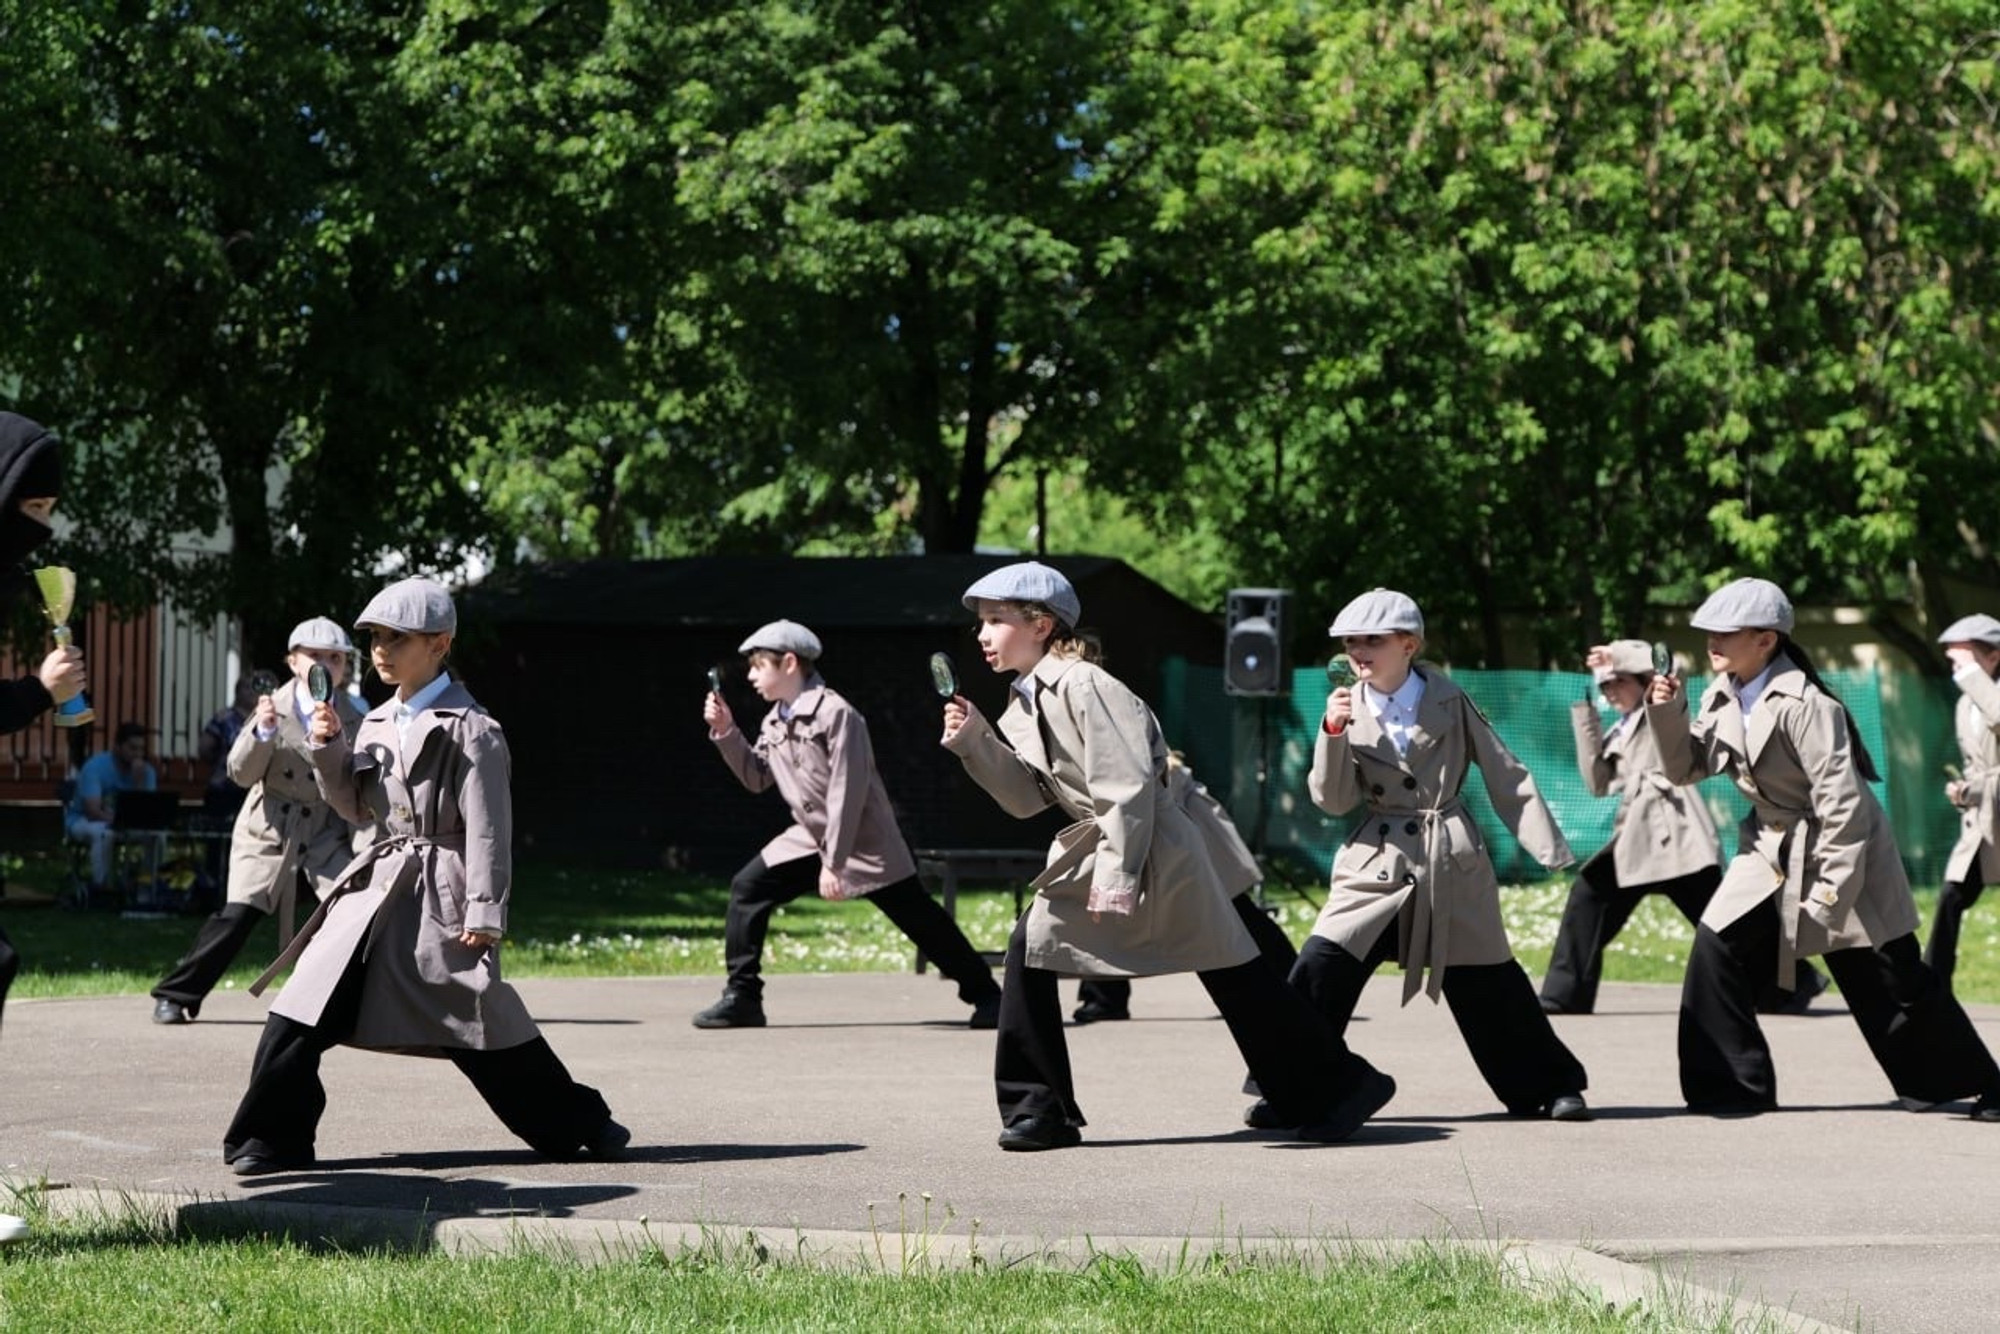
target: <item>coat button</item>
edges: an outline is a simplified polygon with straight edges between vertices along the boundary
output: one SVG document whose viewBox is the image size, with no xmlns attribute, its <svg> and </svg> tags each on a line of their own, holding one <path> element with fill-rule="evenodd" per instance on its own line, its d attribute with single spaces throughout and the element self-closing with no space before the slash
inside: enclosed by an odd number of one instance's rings
<svg viewBox="0 0 2000 1334">
<path fill-rule="evenodd" d="M 1405 835 L 1413 835 L 1417 834 L 1419 827 L 1418 822 L 1413 820 L 1406 822 L 1404 828 Z"/>
<path fill-rule="evenodd" d="M 1389 878 L 1387 869 L 1385 869 L 1378 873 L 1378 880 L 1385 881 Z"/>
<path fill-rule="evenodd" d="M 290 814 L 290 803 L 281 803 L 280 808 L 280 814 Z"/>
<path fill-rule="evenodd" d="M 1406 886 L 1413 886 L 1417 883 L 1417 879 L 1414 873 L 1406 872 L 1402 878 L 1402 883 Z"/>
<path fill-rule="evenodd" d="M 1389 832 L 1390 828 L 1389 824 L 1385 822 L 1379 826 L 1379 835 L 1385 837 Z"/>
<path fill-rule="evenodd" d="M 290 769 L 283 770 L 283 777 L 289 780 L 294 777 L 293 771 Z"/>
<path fill-rule="evenodd" d="M 1379 784 L 1371 785 L 1371 791 L 1373 795 L 1379 796 L 1383 794 L 1384 790 L 1383 786 Z"/>
<path fill-rule="evenodd" d="M 1406 776 L 1403 780 L 1404 789 L 1413 790 L 1418 786 L 1417 781 L 1413 776 Z"/>
</svg>

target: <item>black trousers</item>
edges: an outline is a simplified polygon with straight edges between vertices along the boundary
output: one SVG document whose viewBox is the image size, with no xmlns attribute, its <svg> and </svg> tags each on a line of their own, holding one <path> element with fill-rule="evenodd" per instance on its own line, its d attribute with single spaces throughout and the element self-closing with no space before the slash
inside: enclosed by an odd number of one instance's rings
<svg viewBox="0 0 2000 1334">
<path fill-rule="evenodd" d="M 1932 969 L 1921 960 L 1913 933 L 1881 945 L 1831 951 L 1823 957 L 1876 1061 L 1899 1096 L 1931 1103 L 2000 1092 L 2000 1071 L 1964 1011 Z M 1696 1111 L 1756 1110 L 1777 1106 L 1777 1085 L 1770 1049 L 1757 1020 L 1754 998 L 1775 972 L 1779 926 L 1776 897 L 1719 931 L 1699 926 L 1683 987 L 1678 1038 L 1681 1089 L 1687 1104 Z"/>
<path fill-rule="evenodd" d="M 1946 881 L 1941 892 L 1929 940 L 1925 948 L 1924 961 L 1937 973 L 1942 984 L 1949 990 L 1956 963 L 1962 915 L 1979 900 L 1983 891 L 1983 874 L 1976 856 L 1966 877 L 1959 881 Z"/>
<path fill-rule="evenodd" d="M 0 929 L 0 1012 L 4 1012 L 4 1007 L 7 994 L 19 970 L 19 956 L 4 931 Z"/>
<path fill-rule="evenodd" d="M 367 966 L 359 946 L 316 1025 L 308 1025 L 274 1014 L 269 1016 L 254 1058 L 250 1081 L 224 1137 L 225 1163 L 249 1155 L 301 1163 L 313 1160 L 317 1126 L 327 1103 L 319 1073 L 322 1055 L 353 1031 Z M 596 1089 L 576 1083 L 543 1038 L 500 1050 L 445 1049 L 446 1054 L 508 1130 L 547 1158 L 572 1159 L 599 1134 L 610 1117 L 609 1107 Z"/>
<path fill-rule="evenodd" d="M 1281 977 L 1287 977 L 1299 953 L 1290 938 L 1274 919 L 1257 904 L 1251 892 L 1246 891 L 1233 897 L 1231 903 L 1256 943 L 1263 959 Z M 1131 980 L 1123 978 L 1085 978 L 1079 983 L 1078 1003 L 1094 1002 L 1114 1009 L 1130 1010 Z"/>
<path fill-rule="evenodd" d="M 1592 1013 L 1601 979 L 1604 950 L 1620 931 L 1643 898 L 1651 892 L 1666 895 L 1691 925 L 1696 923 L 1721 881 L 1721 867 L 1712 865 L 1693 874 L 1664 881 L 1625 886 L 1619 884 L 1613 859 L 1607 849 L 1586 862 L 1571 888 L 1541 988 L 1541 997 L 1572 1013 Z"/>
<path fill-rule="evenodd" d="M 761 961 L 770 920 L 777 908 L 802 897 L 817 896 L 821 865 L 814 857 L 798 858 L 769 867 L 758 855 L 733 877 L 725 920 L 726 989 L 751 998 L 762 997 Z M 960 998 L 973 1005 L 989 999 L 999 991 L 990 968 L 952 918 L 913 876 L 865 895 L 867 901 L 884 913 L 944 975 L 957 983 Z"/>
<path fill-rule="evenodd" d="M 205 919 L 190 950 L 151 991 L 152 997 L 177 1002 L 192 1016 L 198 1015 L 201 1003 L 222 977 L 260 923 L 267 915 L 249 904 L 230 903 Z"/>
<path fill-rule="evenodd" d="M 1491 965 L 1447 965 L 1441 992 L 1477 1069 L 1503 1105 L 1516 1114 L 1532 1114 L 1562 1095 L 1581 1093 L 1588 1085 L 1585 1069 L 1556 1034 L 1524 970 L 1515 959 Z M 1308 937 L 1292 972 L 1291 983 L 1343 1035 L 1366 984 L 1378 966 L 1394 957 L 1398 933 L 1393 924 L 1383 931 L 1365 960 L 1319 936 Z"/>
<path fill-rule="evenodd" d="M 1265 1100 L 1276 1110 L 1303 1123 L 1318 1120 L 1354 1091 L 1371 1069 L 1261 958 L 1240 965 L 1196 973 L 1216 1006 Z M 1003 1126 L 1032 1118 L 1055 1117 L 1077 1126 L 1087 1124 L 1076 1099 L 1058 993 L 1056 973 L 1025 964 L 1027 912 L 1016 921 L 1005 957 L 995 1060 L 996 1099 Z"/>
</svg>

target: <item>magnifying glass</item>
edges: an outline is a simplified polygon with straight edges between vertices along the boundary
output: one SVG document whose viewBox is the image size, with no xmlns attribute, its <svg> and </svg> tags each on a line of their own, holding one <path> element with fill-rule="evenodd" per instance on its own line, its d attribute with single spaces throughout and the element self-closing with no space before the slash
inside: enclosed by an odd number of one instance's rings
<svg viewBox="0 0 2000 1334">
<path fill-rule="evenodd" d="M 306 682 L 309 696 L 315 703 L 325 703 L 332 699 L 334 688 L 330 671 L 324 664 L 315 662 L 309 669 Z"/>
<path fill-rule="evenodd" d="M 1654 641 L 1651 646 L 1653 669 L 1657 675 L 1672 675 L 1674 666 L 1672 655 L 1667 646 L 1661 641 Z"/>
<path fill-rule="evenodd" d="M 1327 676 L 1330 689 L 1335 690 L 1352 687 L 1359 678 L 1350 656 L 1344 652 L 1333 656 L 1327 664 Z"/>
<path fill-rule="evenodd" d="M 707 679 L 711 693 L 721 695 L 723 687 L 723 674 L 720 667 L 711 666 L 707 671 Z"/>
<path fill-rule="evenodd" d="M 278 677 L 270 670 L 260 669 L 251 674 L 251 688 L 257 696 L 272 694 L 280 684 Z"/>
<path fill-rule="evenodd" d="M 950 656 L 942 652 L 931 654 L 929 665 L 931 678 L 934 690 L 942 699 L 951 700 L 959 693 L 959 683 L 954 664 Z"/>
</svg>

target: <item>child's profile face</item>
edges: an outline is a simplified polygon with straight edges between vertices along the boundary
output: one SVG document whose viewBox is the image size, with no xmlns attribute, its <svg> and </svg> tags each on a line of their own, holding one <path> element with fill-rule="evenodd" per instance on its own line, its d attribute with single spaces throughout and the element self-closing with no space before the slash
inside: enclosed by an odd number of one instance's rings
<svg viewBox="0 0 2000 1334">
<path fill-rule="evenodd" d="M 1748 681 L 1762 671 L 1774 654 L 1777 641 L 1776 631 L 1762 629 L 1741 629 L 1727 632 L 1708 632 L 1707 637 L 1707 650 L 1712 670 L 1719 674 L 1726 673 L 1742 681 Z"/>
<path fill-rule="evenodd" d="M 1053 624 L 1048 616 L 1030 611 L 1016 603 L 978 598 L 976 612 L 978 619 L 978 641 L 986 663 L 996 672 L 1030 672 L 1044 655 Z"/>
<path fill-rule="evenodd" d="M 370 627 L 369 655 L 373 668 L 383 683 L 398 687 L 404 697 L 430 683 L 440 672 L 451 641 L 451 635 L 414 633 L 380 627 Z"/>
<path fill-rule="evenodd" d="M 329 649 L 300 647 L 293 650 L 287 657 L 287 664 L 293 672 L 296 681 L 304 685 L 311 668 L 315 664 L 325 666 L 335 686 L 340 686 L 344 681 L 349 659 L 345 653 L 336 649 Z"/>
<path fill-rule="evenodd" d="M 804 679 L 803 669 L 796 655 L 789 652 L 781 654 L 759 649 L 746 657 L 746 677 L 758 696 L 767 701 L 789 701 L 801 693 Z"/>
</svg>

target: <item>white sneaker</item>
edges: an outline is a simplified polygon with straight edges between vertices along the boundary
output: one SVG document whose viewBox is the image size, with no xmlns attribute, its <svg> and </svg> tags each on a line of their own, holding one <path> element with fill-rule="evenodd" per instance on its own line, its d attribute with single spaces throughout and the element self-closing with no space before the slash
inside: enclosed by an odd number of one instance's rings
<svg viewBox="0 0 2000 1334">
<path fill-rule="evenodd" d="M 25 1219 L 14 1215 L 0 1214 L 0 1244 L 17 1242 L 30 1236 L 30 1229 Z"/>
</svg>

